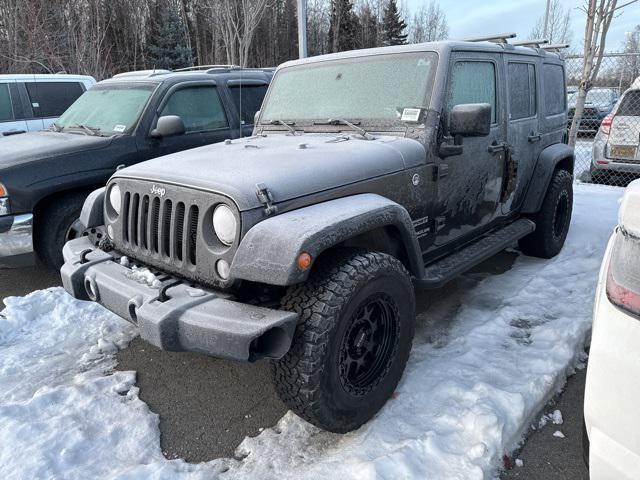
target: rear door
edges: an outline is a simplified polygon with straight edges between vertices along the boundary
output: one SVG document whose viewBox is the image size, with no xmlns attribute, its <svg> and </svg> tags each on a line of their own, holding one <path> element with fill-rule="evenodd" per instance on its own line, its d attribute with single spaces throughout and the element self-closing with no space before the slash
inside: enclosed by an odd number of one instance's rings
<svg viewBox="0 0 640 480">
<path fill-rule="evenodd" d="M 253 131 L 255 114 L 261 107 L 265 95 L 269 85 L 267 81 L 252 79 L 245 79 L 241 80 L 228 80 L 227 85 L 232 101 L 238 115 L 239 125 L 242 136 L 250 136 Z"/>
<path fill-rule="evenodd" d="M 627 160 L 640 160 L 640 150 L 639 146 L 640 136 L 640 90 L 629 90 L 623 96 L 614 114 L 610 131 L 608 146 L 606 154 L 608 158 Z"/>
<path fill-rule="evenodd" d="M 0 82 L 0 131 L 3 135 L 21 133 L 27 131 L 27 124 L 25 120 L 21 101 L 16 81 L 10 80 Z"/>
<path fill-rule="evenodd" d="M 437 194 L 438 201 L 435 207 L 436 246 L 445 245 L 489 224 L 500 212 L 499 206 L 503 175 L 506 144 L 506 136 L 504 118 L 504 85 L 501 54 L 486 52 L 454 52 L 451 59 L 445 108 L 447 112 L 455 105 L 473 103 L 489 103 L 492 108 L 492 122 L 489 135 L 485 137 L 468 137 L 463 139 L 463 154 L 441 159 L 438 165 Z"/>
<path fill-rule="evenodd" d="M 30 130 L 39 130 L 48 128 L 66 109 L 80 97 L 85 90 L 84 86 L 81 82 L 77 81 L 35 78 L 34 81 L 25 81 L 24 83 L 33 115 L 29 126 Z"/>
<path fill-rule="evenodd" d="M 541 150 L 542 135 L 538 123 L 538 62 L 537 57 L 531 56 L 505 54 L 507 94 L 507 135 L 508 149 L 505 159 L 505 166 L 501 196 L 502 214 L 508 214 L 519 205 L 524 198 L 526 179 L 531 177 L 536 161 Z"/>
</svg>

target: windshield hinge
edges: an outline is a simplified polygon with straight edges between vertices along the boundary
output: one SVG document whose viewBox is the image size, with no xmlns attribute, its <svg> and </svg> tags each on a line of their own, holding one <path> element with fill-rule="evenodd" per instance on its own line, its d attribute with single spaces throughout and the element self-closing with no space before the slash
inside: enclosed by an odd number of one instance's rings
<svg viewBox="0 0 640 480">
<path fill-rule="evenodd" d="M 267 216 L 271 215 L 277 212 L 277 207 L 273 203 L 273 198 L 272 194 L 268 188 L 263 184 L 261 183 L 256 185 L 257 190 L 256 193 L 258 199 L 265 207 L 265 212 Z"/>
</svg>

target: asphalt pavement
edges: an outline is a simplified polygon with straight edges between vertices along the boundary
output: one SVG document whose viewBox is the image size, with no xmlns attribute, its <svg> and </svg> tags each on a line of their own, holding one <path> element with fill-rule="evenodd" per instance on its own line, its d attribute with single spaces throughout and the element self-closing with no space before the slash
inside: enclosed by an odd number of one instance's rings
<svg viewBox="0 0 640 480">
<path fill-rule="evenodd" d="M 239 443 L 247 436 L 255 436 L 264 428 L 273 427 L 286 411 L 272 388 L 268 361 L 261 361 L 251 364 L 220 360 L 192 353 L 163 352 L 136 338 L 127 348 L 118 353 L 119 370 L 136 370 L 140 397 L 160 416 L 161 447 L 167 458 L 182 458 L 191 463 L 232 456 Z M 547 431 L 556 425 L 534 432 L 517 456 L 525 461 L 523 466 L 505 473 L 502 478 L 583 480 L 586 476 L 582 464 L 580 426 L 582 411 L 583 374 L 579 373 L 569 381 L 566 393 L 557 399 L 558 406 L 550 405 L 551 410 L 560 408 L 566 422 L 558 428 L 566 435 L 564 439 L 557 438 Z M 447 327 L 447 319 L 458 309 L 461 292 L 472 287 L 485 276 L 499 274 L 509 269 L 517 254 L 503 252 L 440 290 L 417 293 L 417 335 L 427 342 L 431 337 L 438 338 Z M 34 290 L 60 285 L 59 274 L 37 267 L 0 271 L 0 299 L 13 295 L 25 295 Z"/>
</svg>

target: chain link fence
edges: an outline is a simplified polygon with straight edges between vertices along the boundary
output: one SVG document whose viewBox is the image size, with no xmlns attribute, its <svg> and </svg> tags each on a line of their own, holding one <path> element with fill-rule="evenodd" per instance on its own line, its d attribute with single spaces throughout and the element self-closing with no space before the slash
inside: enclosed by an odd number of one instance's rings
<svg viewBox="0 0 640 480">
<path fill-rule="evenodd" d="M 603 58 L 598 77 L 593 83 L 587 94 L 583 115 L 578 130 L 578 135 L 575 146 L 575 177 L 578 181 L 626 187 L 630 181 L 640 177 L 640 53 L 607 53 Z M 568 118 L 567 130 L 570 129 L 574 114 L 578 87 L 580 81 L 583 59 L 581 55 L 566 55 Z"/>
</svg>

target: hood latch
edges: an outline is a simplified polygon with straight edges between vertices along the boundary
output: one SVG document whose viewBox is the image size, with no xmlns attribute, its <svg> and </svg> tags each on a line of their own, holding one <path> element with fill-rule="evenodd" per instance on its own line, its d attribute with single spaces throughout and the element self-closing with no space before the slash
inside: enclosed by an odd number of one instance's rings
<svg viewBox="0 0 640 480">
<path fill-rule="evenodd" d="M 277 206 L 273 205 L 273 196 L 270 190 L 263 184 L 261 183 L 256 185 L 257 190 L 256 193 L 258 199 L 265 207 L 265 215 L 269 216 L 277 212 Z"/>
</svg>

